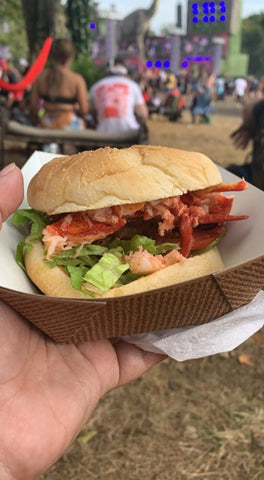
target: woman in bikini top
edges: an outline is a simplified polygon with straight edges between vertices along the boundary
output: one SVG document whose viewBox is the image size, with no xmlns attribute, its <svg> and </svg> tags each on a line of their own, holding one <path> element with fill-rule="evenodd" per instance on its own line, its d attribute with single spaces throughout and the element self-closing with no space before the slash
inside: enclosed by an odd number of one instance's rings
<svg viewBox="0 0 264 480">
<path fill-rule="evenodd" d="M 85 81 L 82 76 L 71 71 L 70 67 L 75 54 L 73 45 L 71 41 L 67 39 L 57 39 L 53 42 L 50 54 L 50 66 L 42 72 L 34 83 L 32 88 L 31 97 L 31 112 L 43 128 L 64 129 L 64 128 L 71 129 L 85 128 L 85 117 L 88 112 L 88 93 Z M 41 116 L 39 114 L 41 101 L 44 112 Z"/>
</svg>

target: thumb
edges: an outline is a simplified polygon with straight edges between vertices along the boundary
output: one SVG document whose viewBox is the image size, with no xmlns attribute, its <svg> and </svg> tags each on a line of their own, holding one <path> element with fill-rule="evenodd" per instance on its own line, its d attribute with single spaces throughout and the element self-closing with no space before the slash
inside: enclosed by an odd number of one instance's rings
<svg viewBox="0 0 264 480">
<path fill-rule="evenodd" d="M 13 163 L 7 165 L 4 169 L 0 171 L 0 228 L 3 221 L 7 219 L 16 209 L 21 203 L 23 199 L 23 193 L 24 191 L 22 174 L 19 168 Z"/>
</svg>

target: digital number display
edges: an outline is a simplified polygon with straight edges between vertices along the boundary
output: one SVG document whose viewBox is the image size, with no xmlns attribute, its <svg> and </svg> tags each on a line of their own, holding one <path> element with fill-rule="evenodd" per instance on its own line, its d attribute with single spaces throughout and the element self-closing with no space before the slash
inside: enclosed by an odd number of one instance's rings
<svg viewBox="0 0 264 480">
<path fill-rule="evenodd" d="M 192 5 L 192 23 L 197 24 L 200 22 L 208 23 L 213 23 L 217 21 L 222 22 L 226 22 L 226 18 L 227 9 L 226 2 L 222 0 L 218 2 L 209 1 L 211 2 L 204 2 L 199 5 L 196 1 Z"/>
<path fill-rule="evenodd" d="M 209 35 L 213 35 L 219 33 L 229 33 L 230 29 L 231 12 L 233 7 L 233 0 L 205 1 L 201 0 L 192 1 L 188 0 L 188 23 L 187 32 L 191 34 L 207 33 Z"/>
</svg>

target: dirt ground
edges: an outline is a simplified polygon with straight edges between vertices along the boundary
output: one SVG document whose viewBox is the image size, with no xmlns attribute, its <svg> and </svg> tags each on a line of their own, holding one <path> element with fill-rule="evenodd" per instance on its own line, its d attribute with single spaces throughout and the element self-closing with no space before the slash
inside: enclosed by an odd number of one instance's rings
<svg viewBox="0 0 264 480">
<path fill-rule="evenodd" d="M 176 123 L 168 122 L 164 117 L 153 115 L 149 123 L 150 135 L 150 143 L 168 146 L 201 152 L 207 155 L 218 164 L 224 167 L 232 163 L 240 164 L 244 162 L 248 150 L 245 152 L 235 149 L 230 138 L 230 134 L 241 124 L 241 107 L 234 104 L 232 99 L 228 98 L 223 102 L 216 103 L 216 114 L 211 117 L 212 124 L 192 124 L 190 113 L 187 109 L 184 111 L 182 119 Z"/>
<path fill-rule="evenodd" d="M 110 393 L 101 401 L 92 418 L 65 455 L 41 479 L 49 480 L 264 480 L 264 331 L 262 330 L 238 348 L 229 353 L 181 363 L 168 359 L 134 383 Z M 161 117 L 154 117 L 149 121 L 150 143 L 198 151 L 208 154 L 219 165 L 226 166 L 230 163 L 243 163 L 247 153 L 235 150 L 229 137 L 230 133 L 240 124 L 241 108 L 233 105 L 232 99 L 218 104 L 210 125 L 199 124 L 191 126 L 189 111 L 184 112 L 183 118 L 178 123 L 169 123 Z M 15 155 L 19 163 L 23 163 L 23 155 Z M 8 159 L 14 159 L 11 151 Z"/>
</svg>

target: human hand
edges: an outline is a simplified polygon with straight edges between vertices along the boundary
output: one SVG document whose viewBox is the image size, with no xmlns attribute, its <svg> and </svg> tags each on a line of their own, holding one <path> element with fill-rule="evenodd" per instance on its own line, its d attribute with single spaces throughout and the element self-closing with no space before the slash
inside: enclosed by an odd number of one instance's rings
<svg viewBox="0 0 264 480">
<path fill-rule="evenodd" d="M 56 344 L 6 305 L 0 301 L 0 320 L 1 338 L 0 361 L 0 480 L 32 480 L 48 469 L 65 451 L 73 441 L 93 411 L 101 397 L 108 391 L 132 381 L 140 376 L 155 364 L 162 360 L 164 356 L 143 351 L 137 347 L 121 341 L 114 344 L 107 340 L 91 341 L 76 345 Z M 3 222 L 21 202 L 23 194 L 22 176 L 18 168 L 13 166 L 2 177 L 0 171 L 0 210 Z"/>
<path fill-rule="evenodd" d="M 19 206 L 23 199 L 23 178 L 21 172 L 17 166 L 12 162 L 11 164 L 7 165 L 4 169 L 0 171 L 0 230 L 3 221 L 14 212 L 15 209 Z"/>
<path fill-rule="evenodd" d="M 230 136 L 232 139 L 234 146 L 238 149 L 243 149 L 243 151 L 247 147 L 249 142 L 252 138 L 251 130 L 242 124 L 237 130 L 233 132 Z"/>
</svg>

